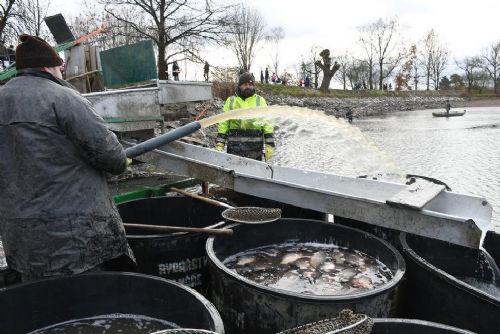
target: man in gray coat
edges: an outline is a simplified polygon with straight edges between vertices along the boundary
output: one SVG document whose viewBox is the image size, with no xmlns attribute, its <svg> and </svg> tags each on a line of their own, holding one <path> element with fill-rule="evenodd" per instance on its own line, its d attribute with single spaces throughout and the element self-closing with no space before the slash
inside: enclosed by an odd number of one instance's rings
<svg viewBox="0 0 500 334">
<path fill-rule="evenodd" d="M 112 264 L 116 270 L 129 270 L 134 267 L 134 257 L 126 239 L 123 224 L 109 192 L 105 172 L 120 174 L 126 169 L 126 157 L 122 147 L 113 133 L 108 130 L 102 118 L 95 112 L 90 103 L 62 79 L 61 70 L 62 60 L 50 45 L 38 37 L 21 34 L 16 53 L 17 76 L 0 89 L 0 190 L 0 230 L 7 262 L 10 268 L 20 273 L 23 281 L 50 276 L 76 274 L 91 270 L 110 269 Z"/>
</svg>

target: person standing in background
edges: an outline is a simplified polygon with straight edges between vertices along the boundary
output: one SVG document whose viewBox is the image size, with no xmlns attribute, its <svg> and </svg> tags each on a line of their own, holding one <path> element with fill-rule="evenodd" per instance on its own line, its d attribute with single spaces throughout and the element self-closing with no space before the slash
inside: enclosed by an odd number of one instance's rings
<svg viewBox="0 0 500 334">
<path fill-rule="evenodd" d="M 175 81 L 179 81 L 179 77 L 180 69 L 178 64 L 177 61 L 174 61 L 172 67 L 172 73 Z"/>
<path fill-rule="evenodd" d="M 208 62 L 209 61 L 205 61 L 204 68 L 204 78 L 207 83 L 209 79 L 209 70 L 210 66 Z"/>
<path fill-rule="evenodd" d="M 227 153 L 257 160 L 262 160 L 262 152 L 264 148 L 264 158 L 266 162 L 273 156 L 275 144 L 274 139 L 274 128 L 271 124 L 255 119 L 231 119 L 226 121 L 219 123 L 216 147 L 216 150 L 223 151 L 227 142 Z M 235 109 L 259 107 L 266 107 L 267 104 L 264 98 L 255 93 L 253 75 L 249 73 L 243 73 L 239 78 L 238 87 L 235 95 L 228 98 L 225 103 L 224 108 L 224 112 L 228 112 Z"/>
</svg>

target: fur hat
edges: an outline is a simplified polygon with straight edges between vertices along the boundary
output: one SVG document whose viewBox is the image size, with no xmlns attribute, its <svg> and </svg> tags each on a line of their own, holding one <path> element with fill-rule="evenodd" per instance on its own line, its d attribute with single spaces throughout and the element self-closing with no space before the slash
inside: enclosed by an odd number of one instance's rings
<svg viewBox="0 0 500 334">
<path fill-rule="evenodd" d="M 252 74 L 247 72 L 242 74 L 241 74 L 239 78 L 238 86 L 241 86 L 242 84 L 249 83 L 254 83 L 254 78 Z"/>
<path fill-rule="evenodd" d="M 53 47 L 52 47 L 45 41 L 39 37 L 23 34 L 18 38 L 21 42 L 16 49 L 16 69 L 62 66 L 63 61 Z"/>
</svg>

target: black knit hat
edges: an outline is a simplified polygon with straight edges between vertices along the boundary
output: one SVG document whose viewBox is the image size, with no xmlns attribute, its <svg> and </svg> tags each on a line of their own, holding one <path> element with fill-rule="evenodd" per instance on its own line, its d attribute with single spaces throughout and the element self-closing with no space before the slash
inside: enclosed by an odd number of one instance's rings
<svg viewBox="0 0 500 334">
<path fill-rule="evenodd" d="M 252 74 L 247 72 L 242 74 L 241 74 L 239 78 L 238 86 L 239 86 L 245 83 L 254 83 L 254 78 Z"/>
<path fill-rule="evenodd" d="M 16 69 L 60 66 L 63 64 L 63 60 L 59 56 L 57 52 L 45 41 L 38 37 L 24 34 L 19 37 L 20 42 L 16 49 Z"/>
</svg>

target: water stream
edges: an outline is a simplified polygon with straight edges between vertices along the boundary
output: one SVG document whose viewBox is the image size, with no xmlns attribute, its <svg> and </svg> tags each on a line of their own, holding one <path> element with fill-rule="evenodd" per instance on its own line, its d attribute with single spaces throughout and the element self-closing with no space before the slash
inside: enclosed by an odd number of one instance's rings
<svg viewBox="0 0 500 334">
<path fill-rule="evenodd" d="M 234 111 L 222 113 L 200 121 L 203 128 L 230 119 L 256 118 L 255 122 L 269 122 L 275 126 L 276 147 L 274 157 L 268 162 L 277 165 L 354 177 L 365 175 L 375 178 L 395 182 L 403 182 L 403 175 L 414 174 L 432 177 L 447 183 L 454 191 L 484 196 L 493 206 L 493 223 L 500 231 L 500 180 L 497 176 L 497 168 L 500 164 L 498 145 L 500 141 L 500 107 L 468 108 L 465 116 L 449 118 L 436 118 L 432 116 L 433 110 L 402 111 L 355 121 L 352 125 L 341 119 L 326 115 L 322 112 L 305 108 L 282 106 L 271 106 L 266 108 L 239 109 Z"/>
<path fill-rule="evenodd" d="M 305 108 L 285 106 L 271 106 L 256 108 L 240 109 L 219 114 L 199 121 L 203 128 L 230 119 L 254 119 L 254 124 L 259 125 L 270 122 L 275 128 L 275 134 L 277 145 L 274 156 L 269 163 L 281 166 L 286 166 L 301 169 L 332 173 L 345 176 L 362 176 L 366 175 L 387 180 L 402 182 L 404 175 L 388 155 L 378 148 L 379 147 L 357 128 L 352 126 L 345 120 L 326 115 L 321 111 Z"/>
</svg>

